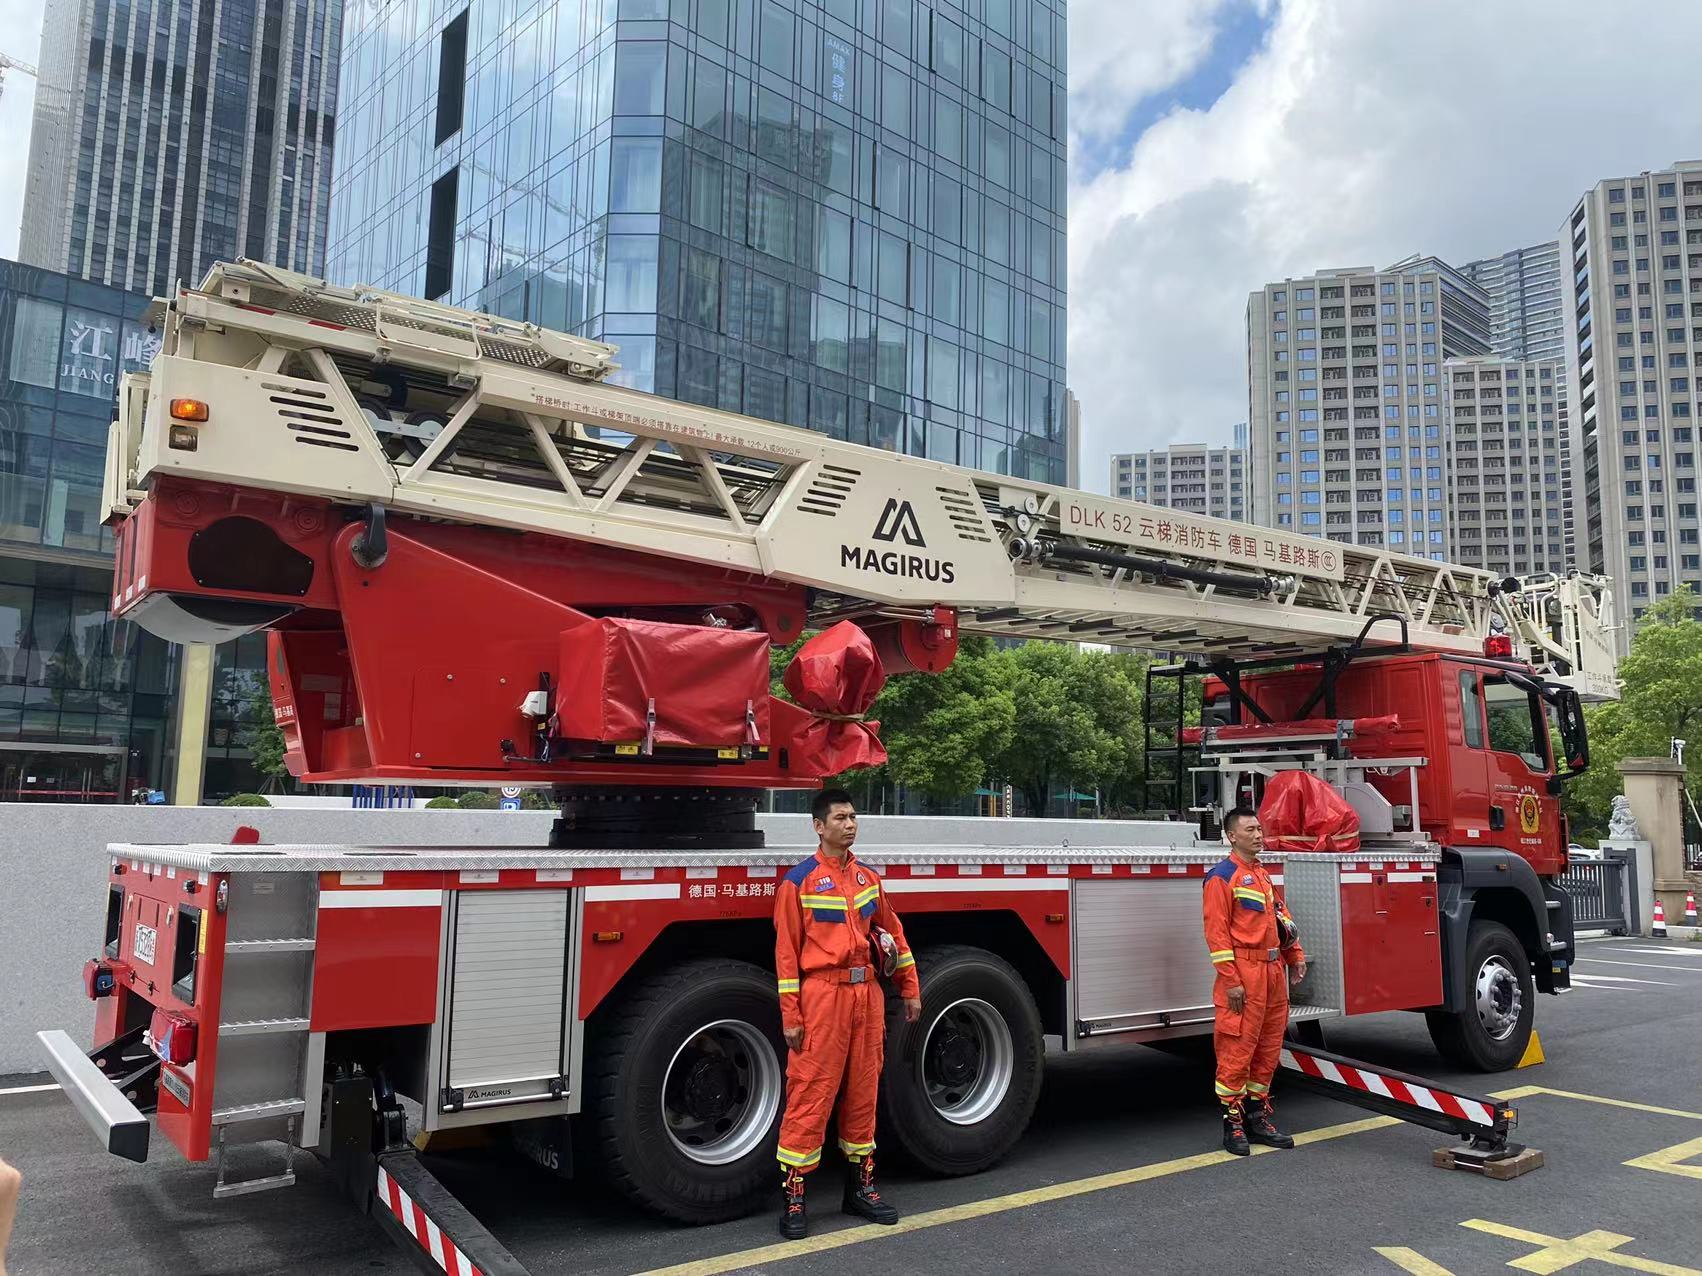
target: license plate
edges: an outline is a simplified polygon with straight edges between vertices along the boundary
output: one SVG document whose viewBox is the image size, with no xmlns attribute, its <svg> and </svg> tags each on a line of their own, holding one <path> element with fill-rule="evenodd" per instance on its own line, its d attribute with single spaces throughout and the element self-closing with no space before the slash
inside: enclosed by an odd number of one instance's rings
<svg viewBox="0 0 1702 1276">
<path fill-rule="evenodd" d="M 151 965 L 155 963 L 155 957 L 157 941 L 157 929 L 138 923 L 135 928 L 133 947 L 133 953 L 136 958 Z"/>
</svg>

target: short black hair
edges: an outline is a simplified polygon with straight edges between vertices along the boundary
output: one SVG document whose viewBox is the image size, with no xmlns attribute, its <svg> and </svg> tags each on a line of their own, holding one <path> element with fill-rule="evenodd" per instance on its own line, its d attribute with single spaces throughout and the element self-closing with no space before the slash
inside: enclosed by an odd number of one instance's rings
<svg viewBox="0 0 1702 1276">
<path fill-rule="evenodd" d="M 810 808 L 813 820 L 824 822 L 835 805 L 844 804 L 855 807 L 854 799 L 846 789 L 836 787 L 823 789 L 815 797 Z"/>
<path fill-rule="evenodd" d="M 1231 834 L 1242 819 L 1258 819 L 1257 811 L 1245 805 L 1238 805 L 1228 812 L 1225 818 L 1223 827 L 1226 835 Z"/>
</svg>

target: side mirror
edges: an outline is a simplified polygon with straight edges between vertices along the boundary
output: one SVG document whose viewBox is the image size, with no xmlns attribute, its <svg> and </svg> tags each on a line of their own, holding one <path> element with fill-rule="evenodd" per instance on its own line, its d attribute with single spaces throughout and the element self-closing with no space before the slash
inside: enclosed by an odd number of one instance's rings
<svg viewBox="0 0 1702 1276">
<path fill-rule="evenodd" d="M 1558 782 L 1575 777 L 1585 771 L 1589 764 L 1589 747 L 1581 699 L 1576 691 L 1569 687 L 1554 688 L 1555 694 L 1553 699 L 1564 755 L 1564 768 L 1557 768 L 1554 780 Z"/>
</svg>

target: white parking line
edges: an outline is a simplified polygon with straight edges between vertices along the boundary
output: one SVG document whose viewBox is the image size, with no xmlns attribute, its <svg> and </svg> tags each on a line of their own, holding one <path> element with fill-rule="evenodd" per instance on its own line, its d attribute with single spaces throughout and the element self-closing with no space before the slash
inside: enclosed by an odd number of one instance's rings
<svg viewBox="0 0 1702 1276">
<path fill-rule="evenodd" d="M 62 1089 L 57 1083 L 47 1083 L 6 1088 L 0 1088 L 0 1096 L 47 1092 Z"/>
<path fill-rule="evenodd" d="M 1669 947 L 1645 946 L 1643 947 L 1619 947 L 1603 948 L 1607 951 L 1647 956 L 1652 955 L 1702 959 L 1702 947 L 1693 950 L 1674 946 Z"/>
<path fill-rule="evenodd" d="M 1664 986 L 1678 986 L 1672 981 L 1658 981 L 1611 975 L 1589 974 L 1574 972 L 1573 977 L 1574 981 L 1581 981 L 1587 984 L 1606 984 L 1610 985 L 1629 984 Z M 1621 988 L 1621 992 L 1634 990 Z"/>
<path fill-rule="evenodd" d="M 1687 966 L 1652 963 L 1635 963 L 1588 957 L 1579 957 L 1577 961 L 1595 964 L 1605 964 L 1615 966 L 1649 969 L 1670 970 L 1691 973 L 1702 973 L 1702 968 Z"/>
</svg>

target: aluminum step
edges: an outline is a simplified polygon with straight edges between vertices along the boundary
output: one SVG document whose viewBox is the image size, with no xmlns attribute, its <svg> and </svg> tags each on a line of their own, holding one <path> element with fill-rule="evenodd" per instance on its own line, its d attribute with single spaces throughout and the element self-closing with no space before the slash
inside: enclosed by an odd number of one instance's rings
<svg viewBox="0 0 1702 1276">
<path fill-rule="evenodd" d="M 295 1115 L 304 1112 L 306 1105 L 304 1098 L 281 1098 L 260 1102 L 233 1106 L 213 1111 L 211 1119 L 213 1125 L 229 1125 L 265 1119 Z"/>
<path fill-rule="evenodd" d="M 219 1032 L 222 1037 L 232 1037 L 268 1034 L 303 1033 L 308 1032 L 310 1021 L 306 1018 L 275 1018 L 225 1022 L 220 1025 Z"/>
<path fill-rule="evenodd" d="M 238 940 L 226 941 L 225 947 L 226 953 L 256 953 L 307 952 L 315 950 L 316 940 L 311 937 Z"/>
</svg>

